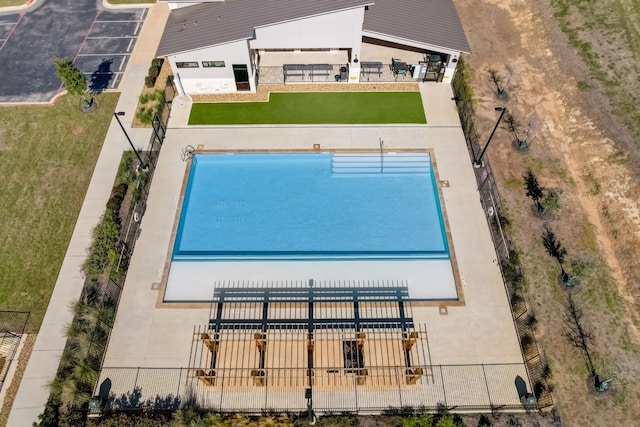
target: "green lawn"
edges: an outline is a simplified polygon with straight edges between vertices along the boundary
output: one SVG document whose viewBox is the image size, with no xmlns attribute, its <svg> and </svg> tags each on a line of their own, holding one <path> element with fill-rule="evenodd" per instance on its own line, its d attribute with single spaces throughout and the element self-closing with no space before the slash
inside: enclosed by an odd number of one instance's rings
<svg viewBox="0 0 640 427">
<path fill-rule="evenodd" d="M 0 0 L 0 7 L 5 7 L 18 6 L 22 5 L 26 3 L 26 0 Z"/>
<path fill-rule="evenodd" d="M 156 0 L 108 0 L 108 3 L 116 5 L 133 4 L 156 3 Z"/>
<path fill-rule="evenodd" d="M 89 115 L 79 111 L 80 103 L 78 97 L 62 96 L 53 107 L 0 107 L 0 238 L 0 309 L 32 311 L 28 327 L 31 331 L 39 329 L 47 306 L 100 150 L 118 98 L 118 94 L 104 94 L 97 97 L 98 109 Z"/>
<path fill-rule="evenodd" d="M 374 124 L 393 123 L 422 124 L 426 123 L 420 92 L 332 92 L 330 93 L 271 93 L 269 102 L 205 103 L 197 103 L 193 105 L 189 121 L 189 125 L 282 124 Z"/>
</svg>

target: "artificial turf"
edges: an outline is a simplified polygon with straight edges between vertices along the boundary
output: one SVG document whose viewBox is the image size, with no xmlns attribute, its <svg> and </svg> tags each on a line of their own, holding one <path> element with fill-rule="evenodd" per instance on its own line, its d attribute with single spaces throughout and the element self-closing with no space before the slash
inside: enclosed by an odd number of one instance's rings
<svg viewBox="0 0 640 427">
<path fill-rule="evenodd" d="M 92 174 L 118 98 L 118 94 L 104 94 L 97 97 L 98 109 L 88 114 L 80 112 L 80 97 L 66 95 L 58 99 L 54 106 L 28 106 L 0 108 L 0 217 L 0 310 L 31 311 L 28 327 L 29 331 L 38 331 L 50 298 Z"/>
<path fill-rule="evenodd" d="M 426 124 L 420 92 L 330 92 L 328 93 L 272 93 L 268 102 L 201 103 L 193 104 L 189 121 L 189 125 L 229 125 L 252 124 Z"/>
</svg>

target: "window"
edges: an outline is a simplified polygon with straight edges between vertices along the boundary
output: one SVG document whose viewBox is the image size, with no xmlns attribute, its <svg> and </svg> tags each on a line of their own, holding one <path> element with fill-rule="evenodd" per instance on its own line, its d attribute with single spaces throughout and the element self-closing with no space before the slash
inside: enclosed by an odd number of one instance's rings
<svg viewBox="0 0 640 427">
<path fill-rule="evenodd" d="M 199 66 L 198 62 L 194 62 L 176 62 L 176 67 L 179 68 L 198 68 Z"/>
<path fill-rule="evenodd" d="M 225 62 L 223 61 L 202 61 L 202 66 L 206 68 L 215 67 L 225 67 Z"/>
</svg>

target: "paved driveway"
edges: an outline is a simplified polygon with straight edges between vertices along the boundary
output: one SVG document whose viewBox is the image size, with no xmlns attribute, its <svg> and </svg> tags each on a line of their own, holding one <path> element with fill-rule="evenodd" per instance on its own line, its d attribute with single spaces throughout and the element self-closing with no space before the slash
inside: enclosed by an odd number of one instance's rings
<svg viewBox="0 0 640 427">
<path fill-rule="evenodd" d="M 147 13 L 147 9 L 115 10 L 106 10 L 95 0 L 40 0 L 35 7 L 19 13 L 0 13 L 0 102 L 48 102 L 63 88 L 55 74 L 54 58 L 67 56 L 73 59 L 80 70 L 86 75 L 92 90 L 97 91 L 117 87 Z"/>
</svg>

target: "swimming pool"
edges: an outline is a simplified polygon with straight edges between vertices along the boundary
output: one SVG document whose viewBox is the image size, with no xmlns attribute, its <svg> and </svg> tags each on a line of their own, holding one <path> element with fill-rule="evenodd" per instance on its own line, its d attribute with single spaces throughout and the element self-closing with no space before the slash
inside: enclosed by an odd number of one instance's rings
<svg viewBox="0 0 640 427">
<path fill-rule="evenodd" d="M 172 261 L 265 260 L 426 259 L 449 259 L 449 250 L 431 160 L 429 153 L 317 153 L 310 154 L 276 153 L 237 153 L 233 154 L 196 154 L 192 161 L 172 254 Z"/>
</svg>

